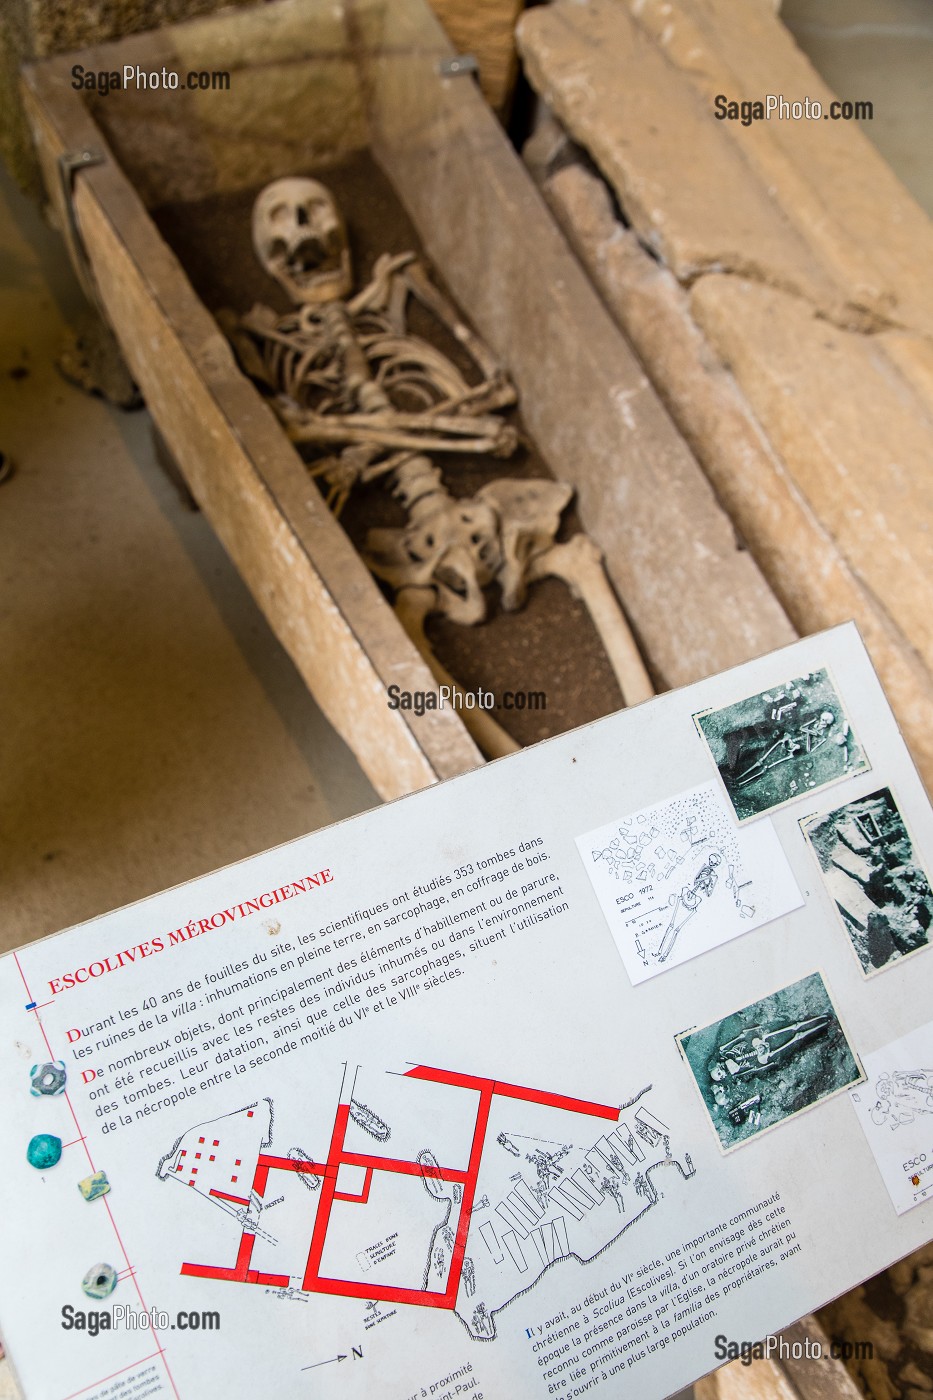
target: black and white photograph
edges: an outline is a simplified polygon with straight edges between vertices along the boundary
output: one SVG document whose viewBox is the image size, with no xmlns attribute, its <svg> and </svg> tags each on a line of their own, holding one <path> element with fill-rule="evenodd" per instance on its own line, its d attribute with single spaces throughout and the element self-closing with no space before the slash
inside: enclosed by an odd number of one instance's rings
<svg viewBox="0 0 933 1400">
<path fill-rule="evenodd" d="M 827 786 L 871 768 L 861 744 L 853 730 L 833 680 L 825 668 L 821 668 L 725 706 L 693 716 L 696 724 L 710 751 L 739 823 L 751 820 Z"/>
<path fill-rule="evenodd" d="M 865 976 L 872 975 L 928 947 L 933 916 L 933 890 L 892 792 L 886 787 L 822 815 L 800 822 L 819 864 L 824 883 Z"/>
<path fill-rule="evenodd" d="M 820 972 L 815 972 L 702 1028 L 680 1034 L 676 1039 L 688 1064 L 723 1152 L 727 1152 L 860 1081 L 864 1075 Z"/>
</svg>

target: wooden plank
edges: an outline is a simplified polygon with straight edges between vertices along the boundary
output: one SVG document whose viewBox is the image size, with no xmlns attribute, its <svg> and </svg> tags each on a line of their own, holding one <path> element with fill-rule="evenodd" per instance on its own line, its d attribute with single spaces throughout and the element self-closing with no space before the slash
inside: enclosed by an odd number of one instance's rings
<svg viewBox="0 0 933 1400">
<path fill-rule="evenodd" d="M 740 1361 L 733 1361 L 695 1383 L 694 1390 L 695 1400 L 804 1400 L 799 1392 L 779 1366 L 772 1361 L 758 1360 L 746 1366 Z"/>
<path fill-rule="evenodd" d="M 815 1315 L 808 1315 L 776 1335 L 773 1357 L 745 1364 L 740 1360 L 731 1362 L 698 1381 L 694 1388 L 695 1400 L 863 1400 L 862 1394 L 840 1361 L 831 1356 L 829 1339 Z M 801 1349 L 799 1357 L 793 1355 L 795 1345 Z M 816 1344 L 822 1351 L 814 1355 Z"/>
<path fill-rule="evenodd" d="M 784 1371 L 798 1389 L 804 1400 L 863 1400 L 862 1393 L 852 1379 L 842 1362 L 831 1355 L 831 1341 L 816 1316 L 810 1314 L 781 1332 L 781 1338 L 788 1343 L 791 1353 L 780 1362 Z M 823 1351 L 818 1363 L 807 1357 L 805 1344 L 809 1340 L 811 1346 L 817 1342 Z M 792 1353 L 795 1344 L 800 1344 L 804 1355 L 795 1358 Z"/>
<path fill-rule="evenodd" d="M 800 52 L 778 17 L 765 4 L 735 6 L 734 0 L 591 0 L 587 5 L 560 0 L 523 15 L 517 37 L 531 81 L 597 162 L 645 244 L 656 250 L 683 283 L 708 269 L 734 273 L 801 296 L 838 323 L 872 331 L 894 324 L 933 334 L 933 286 L 926 270 L 933 258 L 933 225 L 855 123 L 828 119 L 835 96 Z M 767 94 L 821 103 L 820 119 L 749 121 L 716 120 L 714 103 L 719 94 L 738 101 L 763 101 Z"/>
<path fill-rule="evenodd" d="M 474 55 L 478 62 L 481 89 L 493 108 L 501 112 L 508 108 L 517 73 L 517 55 L 514 38 L 515 23 L 524 6 L 524 0 L 430 0 L 431 7 L 437 15 L 457 51 Z"/>
<path fill-rule="evenodd" d="M 407 8 L 392 6 L 385 16 L 384 54 L 370 65 L 370 108 L 374 148 L 413 217 L 427 250 L 474 322 L 516 380 L 527 425 L 556 477 L 575 485 L 583 524 L 605 551 L 608 569 L 656 678 L 662 686 L 683 684 L 791 640 L 794 632 L 752 558 L 737 547 L 732 527 L 701 471 L 658 400 L 637 361 L 563 240 L 515 153 L 504 142 L 493 117 L 469 81 L 434 81 L 435 65 L 448 49 L 442 35 L 412 24 Z"/>
<path fill-rule="evenodd" d="M 127 64 L 147 72 L 230 72 L 229 89 L 221 91 L 130 87 L 104 99 L 90 99 L 90 112 L 147 207 L 254 187 L 278 177 L 336 161 L 368 144 L 358 67 L 348 49 L 344 9 L 316 0 L 282 1 L 188 21 L 103 44 L 68 57 L 91 71 L 122 71 Z"/>
<path fill-rule="evenodd" d="M 235 365 L 229 346 L 200 302 L 119 167 L 111 160 L 80 175 L 74 203 L 100 299 L 147 401 L 198 502 L 326 715 L 352 748 L 379 793 L 389 799 L 474 766 L 482 759 L 455 713 L 437 710 L 421 717 L 387 708 L 386 686 L 393 681 L 410 690 L 433 689 L 431 676 L 367 571 L 330 513 L 269 409 Z M 57 155 L 80 144 L 107 150 L 106 144 L 68 83 L 67 65 L 60 62 L 31 70 L 26 77 L 26 101 L 48 187 L 55 199 Z"/>
</svg>

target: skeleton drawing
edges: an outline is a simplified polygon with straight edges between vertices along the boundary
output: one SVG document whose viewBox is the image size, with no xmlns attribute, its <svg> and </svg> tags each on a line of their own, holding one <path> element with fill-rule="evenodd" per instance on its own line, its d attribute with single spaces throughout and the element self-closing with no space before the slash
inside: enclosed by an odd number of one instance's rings
<svg viewBox="0 0 933 1400">
<path fill-rule="evenodd" d="M 871 1119 L 878 1126 L 888 1125 L 894 1131 L 900 1126 L 914 1122 L 917 1115 L 933 1114 L 933 1071 L 924 1069 L 879 1074 L 875 1084 L 875 1091 L 878 1097 L 871 1111 Z"/>
<path fill-rule="evenodd" d="M 407 512 L 406 526 L 370 530 L 363 553 L 370 570 L 394 591 L 396 613 L 440 685 L 457 686 L 430 651 L 424 628 L 429 614 L 441 614 L 467 627 L 483 622 L 488 610 L 483 590 L 495 582 L 506 610 L 521 608 L 531 583 L 548 576 L 560 577 L 589 610 L 627 704 L 654 693 L 638 651 L 603 569 L 601 552 L 585 534 L 557 544 L 561 516 L 574 494 L 569 485 L 548 480 L 495 479 L 465 499 L 452 495 L 432 457 L 467 452 L 507 459 L 519 445 L 516 429 L 499 414 L 516 402 L 515 389 L 489 349 L 464 321 L 412 252 L 378 257 L 370 281 L 355 293 L 345 221 L 330 192 L 316 180 L 279 179 L 260 192 L 253 209 L 252 242 L 262 267 L 285 289 L 294 307 L 282 316 L 259 304 L 241 318 L 222 313 L 220 319 L 246 372 L 269 392 L 273 406 L 291 440 L 321 453 L 309 470 L 325 485 L 327 502 L 338 516 L 354 489 L 382 480 Z M 461 710 L 480 745 L 493 757 L 519 746 L 482 710 Z M 470 372 L 409 328 L 414 303 L 457 348 Z"/>
<path fill-rule="evenodd" d="M 670 956 L 680 932 L 697 911 L 704 897 L 710 897 L 718 881 L 718 868 L 722 861 L 722 856 L 714 850 L 698 871 L 692 883 L 683 887 L 678 894 L 671 896 L 672 911 L 670 920 L 656 955 L 658 962 L 664 962 Z"/>
</svg>

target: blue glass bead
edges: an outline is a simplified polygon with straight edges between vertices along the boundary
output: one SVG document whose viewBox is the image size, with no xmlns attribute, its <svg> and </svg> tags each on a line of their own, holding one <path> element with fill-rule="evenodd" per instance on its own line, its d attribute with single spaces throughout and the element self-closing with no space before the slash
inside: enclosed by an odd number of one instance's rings
<svg viewBox="0 0 933 1400">
<path fill-rule="evenodd" d="M 59 1161 L 62 1151 L 62 1142 L 60 1138 L 51 1134 L 44 1133 L 35 1135 L 29 1142 L 26 1155 L 29 1162 L 32 1166 L 40 1170 L 52 1167 Z"/>
</svg>

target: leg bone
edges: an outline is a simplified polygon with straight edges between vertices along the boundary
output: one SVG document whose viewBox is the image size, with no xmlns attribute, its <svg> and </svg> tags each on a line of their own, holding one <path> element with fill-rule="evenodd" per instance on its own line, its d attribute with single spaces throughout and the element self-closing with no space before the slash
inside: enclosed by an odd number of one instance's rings
<svg viewBox="0 0 933 1400">
<path fill-rule="evenodd" d="M 462 694 L 462 689 L 431 652 L 424 629 L 424 621 L 435 606 L 435 592 L 433 588 L 419 587 L 407 587 L 399 590 L 395 603 L 395 610 L 406 632 L 422 656 L 438 684 L 450 687 L 452 694 Z M 485 711 L 463 707 L 458 711 L 468 731 L 487 757 L 493 759 L 519 751 L 521 746 Z"/>
<path fill-rule="evenodd" d="M 626 705 L 633 705 L 651 697 L 655 693 L 633 636 L 610 586 L 603 567 L 601 550 L 585 535 L 579 534 L 566 544 L 557 544 L 531 559 L 528 566 L 529 580 L 555 576 L 565 581 L 574 596 L 581 600 L 588 609 L 616 676 Z"/>
</svg>

